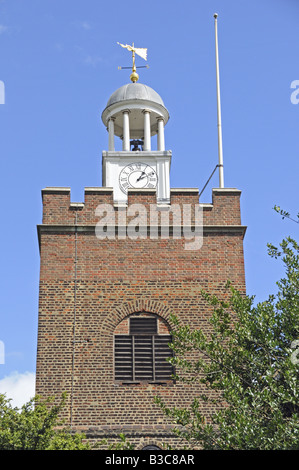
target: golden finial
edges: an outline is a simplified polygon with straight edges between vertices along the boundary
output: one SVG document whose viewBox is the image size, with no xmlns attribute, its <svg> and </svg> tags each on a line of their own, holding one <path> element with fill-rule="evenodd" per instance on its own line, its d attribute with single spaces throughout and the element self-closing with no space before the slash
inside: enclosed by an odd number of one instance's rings
<svg viewBox="0 0 299 470">
<path fill-rule="evenodd" d="M 147 60 L 147 49 L 145 48 L 136 48 L 133 42 L 132 46 L 130 45 L 124 45 L 118 42 L 119 45 L 124 48 L 132 52 L 133 65 L 132 68 L 132 73 L 130 76 L 131 81 L 134 83 L 138 81 L 139 77 L 139 76 L 136 71 L 135 58 L 135 53 L 141 57 L 145 60 Z"/>
</svg>

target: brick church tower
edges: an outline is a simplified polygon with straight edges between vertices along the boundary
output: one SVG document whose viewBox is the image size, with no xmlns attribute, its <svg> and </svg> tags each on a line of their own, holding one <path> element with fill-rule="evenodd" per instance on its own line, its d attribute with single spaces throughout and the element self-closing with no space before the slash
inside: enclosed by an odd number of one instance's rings
<svg viewBox="0 0 299 470">
<path fill-rule="evenodd" d="M 118 441 L 119 434 L 124 433 L 137 449 L 169 443 L 175 448 L 176 442 L 171 425 L 154 402 L 154 396 L 159 395 L 167 399 L 167 404 L 187 407 L 199 392 L 198 386 L 173 382 L 171 365 L 165 359 L 171 355 L 168 345 L 171 340 L 171 314 L 175 314 L 183 323 L 209 331 L 208 317 L 211 311 L 200 294 L 202 289 L 221 295 L 228 278 L 240 290 L 245 292 L 243 241 L 245 230 L 240 218 L 240 191 L 234 188 L 213 188 L 211 203 L 200 203 L 198 188 L 170 188 L 171 152 L 165 150 L 164 128 L 169 116 L 162 99 L 152 88 L 138 82 L 133 70 L 130 83 L 123 86 L 112 94 L 101 117 L 108 130 L 108 150 L 102 153 L 102 187 L 85 187 L 84 203 L 71 202 L 69 187 L 48 187 L 42 190 L 43 219 L 38 228 L 40 255 L 40 277 L 36 393 L 44 397 L 59 396 L 66 391 L 68 395 L 64 417 L 74 430 L 83 431 L 92 442 L 106 438 L 110 443 Z M 118 136 L 122 141 L 122 150 L 115 150 L 115 140 Z M 157 136 L 157 149 L 152 149 L 153 136 Z"/>
</svg>

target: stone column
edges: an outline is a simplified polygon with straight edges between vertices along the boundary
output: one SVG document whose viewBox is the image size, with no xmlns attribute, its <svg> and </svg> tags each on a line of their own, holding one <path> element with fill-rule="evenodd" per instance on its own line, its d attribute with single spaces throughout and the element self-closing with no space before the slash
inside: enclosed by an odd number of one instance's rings
<svg viewBox="0 0 299 470">
<path fill-rule="evenodd" d="M 151 137 L 150 118 L 150 111 L 145 109 L 144 111 L 143 109 L 144 117 L 144 141 L 143 150 L 146 151 L 151 151 Z"/>
<path fill-rule="evenodd" d="M 157 144 L 157 150 L 161 151 L 165 151 L 165 147 L 164 128 L 164 122 L 163 118 L 158 118 L 158 125 Z"/>
<path fill-rule="evenodd" d="M 108 124 L 109 139 L 108 146 L 108 151 L 115 151 L 114 136 L 114 125 L 115 117 L 114 119 L 113 117 L 109 119 Z"/>
<path fill-rule="evenodd" d="M 123 110 L 123 151 L 129 151 L 130 149 L 130 136 L 129 117 L 129 110 L 125 110 L 124 112 Z"/>
</svg>

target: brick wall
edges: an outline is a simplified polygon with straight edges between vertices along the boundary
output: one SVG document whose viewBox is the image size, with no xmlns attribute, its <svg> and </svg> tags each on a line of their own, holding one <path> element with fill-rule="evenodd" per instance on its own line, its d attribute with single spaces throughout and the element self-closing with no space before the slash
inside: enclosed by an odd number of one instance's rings
<svg viewBox="0 0 299 470">
<path fill-rule="evenodd" d="M 183 321 L 208 332 L 210 327 L 208 320 L 212 312 L 200 294 L 201 288 L 223 296 L 225 282 L 230 279 L 241 291 L 245 292 L 243 241 L 245 230 L 240 221 L 240 191 L 234 189 L 214 190 L 211 204 L 203 204 L 203 243 L 200 250 L 186 251 L 183 239 L 120 239 L 99 240 L 95 235 L 95 227 L 100 218 L 95 215 L 99 204 L 113 204 L 110 188 L 86 188 L 84 204 L 70 203 L 70 190 L 66 188 L 48 188 L 43 191 L 43 223 L 38 228 L 41 261 L 40 266 L 40 285 L 36 392 L 45 397 L 52 395 L 58 396 L 64 391 L 68 391 L 68 401 L 64 413 L 66 419 L 76 429 L 84 430 L 93 441 L 108 435 L 113 441 L 121 431 L 140 447 L 147 444 L 159 444 L 164 441 L 174 444 L 171 426 L 153 401 L 155 394 L 164 397 L 169 405 L 188 406 L 201 387 L 175 383 L 166 384 L 140 383 L 121 385 L 114 381 L 113 336 L 125 327 L 129 315 L 139 312 L 153 313 L 159 316 L 161 327 L 171 329 L 170 314 L 175 314 Z M 171 192 L 171 204 L 198 204 L 198 191 L 177 188 Z M 147 207 L 155 204 L 155 192 L 149 191 L 130 191 L 129 204 L 143 204 Z M 116 222 L 120 209 L 114 208 Z M 205 410 L 208 416 L 214 409 Z"/>
</svg>

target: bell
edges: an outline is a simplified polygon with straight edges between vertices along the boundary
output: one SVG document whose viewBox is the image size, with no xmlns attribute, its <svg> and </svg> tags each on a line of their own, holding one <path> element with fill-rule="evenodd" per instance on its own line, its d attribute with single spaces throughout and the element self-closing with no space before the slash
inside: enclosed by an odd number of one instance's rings
<svg viewBox="0 0 299 470">
<path fill-rule="evenodd" d="M 131 145 L 133 145 L 132 151 L 137 151 L 142 150 L 143 141 L 141 140 L 133 140 L 129 143 L 131 143 Z M 141 148 L 138 147 L 140 146 Z"/>
</svg>

